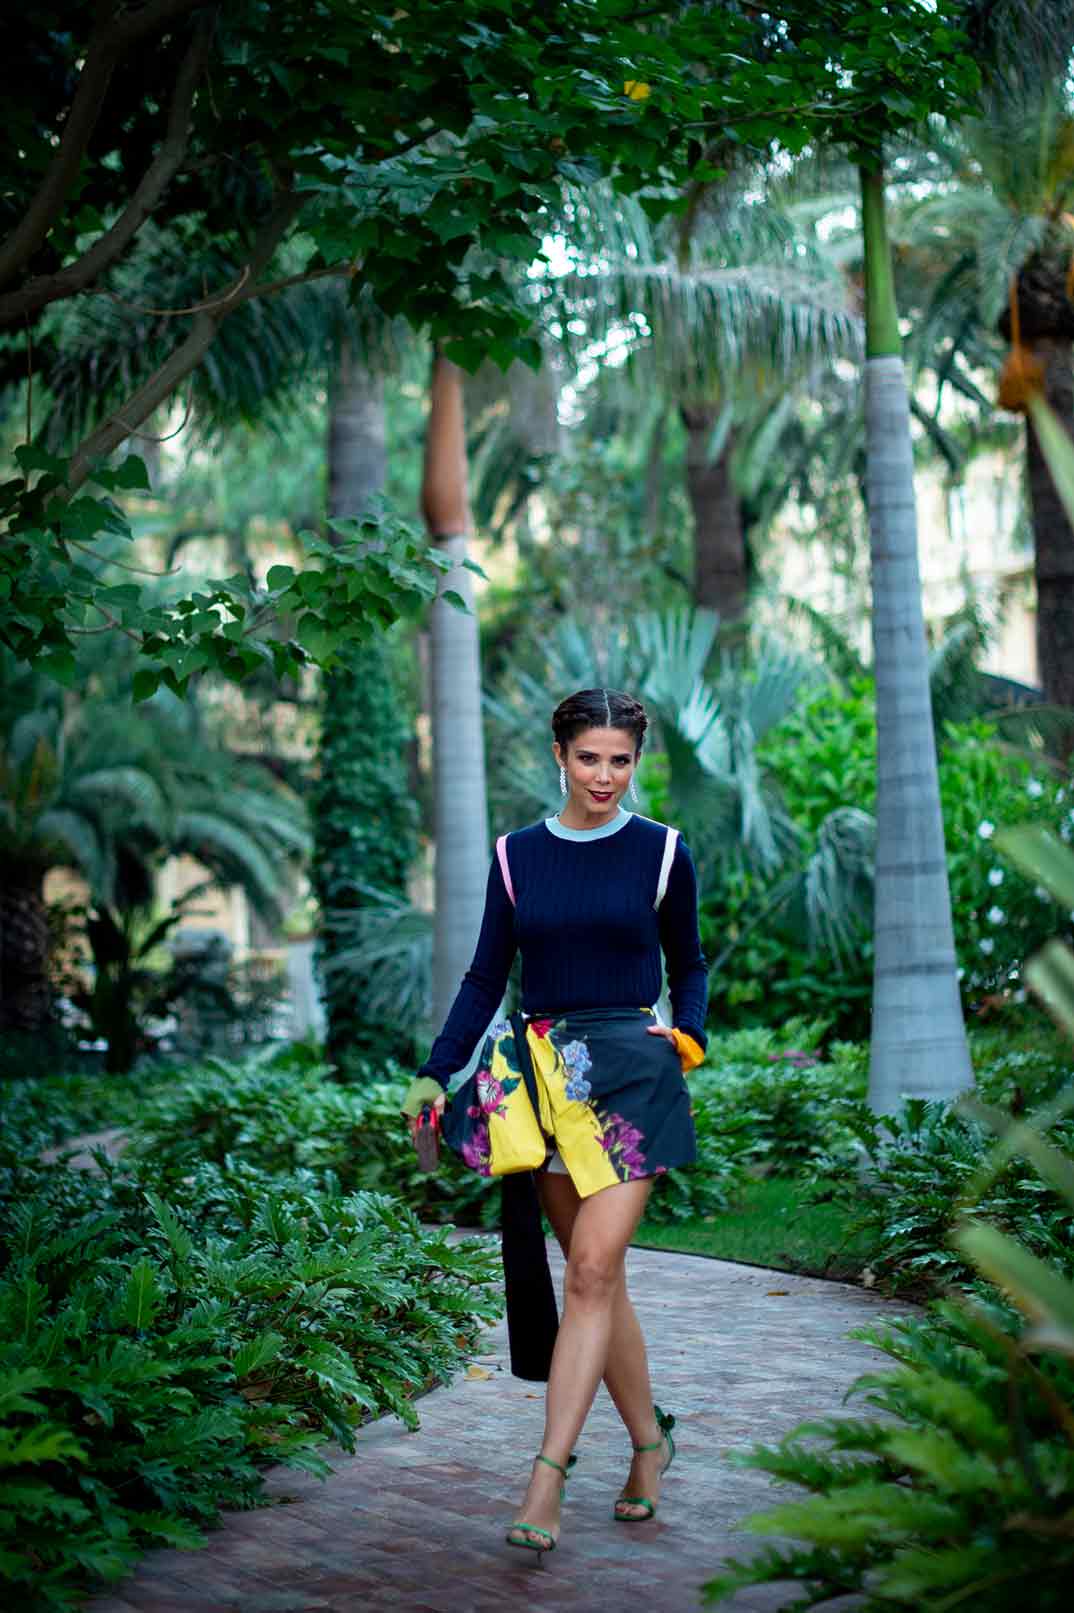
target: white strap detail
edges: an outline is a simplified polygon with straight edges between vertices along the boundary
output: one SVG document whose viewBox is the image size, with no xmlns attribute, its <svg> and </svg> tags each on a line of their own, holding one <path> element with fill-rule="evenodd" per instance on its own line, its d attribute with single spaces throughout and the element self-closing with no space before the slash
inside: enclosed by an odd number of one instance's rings
<svg viewBox="0 0 1074 1613">
<path fill-rule="evenodd" d="M 670 826 L 667 829 L 663 854 L 658 883 L 657 895 L 653 907 L 658 908 L 665 895 L 672 863 L 675 855 L 676 845 L 680 831 Z"/>
<path fill-rule="evenodd" d="M 496 842 L 496 851 L 506 891 L 511 903 L 515 906 L 515 896 L 508 863 L 506 847 L 506 835 L 501 835 Z"/>
</svg>

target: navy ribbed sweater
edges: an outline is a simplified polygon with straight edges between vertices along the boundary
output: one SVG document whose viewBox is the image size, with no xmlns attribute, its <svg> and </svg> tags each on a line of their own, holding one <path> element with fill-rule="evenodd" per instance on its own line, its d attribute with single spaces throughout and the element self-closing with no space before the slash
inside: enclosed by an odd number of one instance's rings
<svg viewBox="0 0 1074 1613">
<path fill-rule="evenodd" d="M 516 950 L 522 955 L 522 1011 L 555 1017 L 571 1009 L 655 1005 L 661 990 L 660 949 L 665 955 L 674 1025 L 706 1047 L 707 968 L 698 933 L 696 875 L 687 843 L 679 836 L 664 898 L 654 911 L 667 826 L 621 809 L 618 817 L 596 831 L 565 831 L 556 819 L 544 820 L 507 835 L 507 855 L 517 906 L 511 904 L 495 854 L 489 869 L 483 918 L 475 952 L 443 1027 L 418 1075 L 430 1076 L 446 1087 L 451 1075 L 466 1065 L 502 999 Z"/>
</svg>

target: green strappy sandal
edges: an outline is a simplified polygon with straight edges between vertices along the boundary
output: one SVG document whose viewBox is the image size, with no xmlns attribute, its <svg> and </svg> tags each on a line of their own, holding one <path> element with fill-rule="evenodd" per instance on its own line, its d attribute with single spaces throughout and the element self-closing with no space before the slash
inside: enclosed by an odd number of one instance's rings
<svg viewBox="0 0 1074 1613">
<path fill-rule="evenodd" d="M 622 1522 L 636 1522 L 647 1521 L 655 1515 L 656 1505 L 648 1496 L 624 1496 L 617 1497 L 613 1510 L 614 1520 Z M 659 1448 L 666 1438 L 669 1448 L 668 1458 L 661 1468 L 661 1478 L 669 1467 L 676 1453 L 675 1445 L 671 1432 L 676 1420 L 672 1415 L 663 1412 L 659 1407 L 654 1405 L 654 1410 L 661 1437 L 655 1442 L 633 1446 L 634 1451 L 639 1453 Z M 621 1505 L 643 1506 L 649 1509 L 642 1515 L 622 1513 L 618 1510 Z"/>
<path fill-rule="evenodd" d="M 551 1532 L 537 1526 L 522 1522 L 517 1522 L 511 1525 L 505 1537 L 507 1544 L 524 1549 L 533 1550 L 538 1553 L 537 1566 L 541 1566 L 541 1554 L 555 1549 L 557 1542 Z M 564 1482 L 578 1459 L 576 1454 L 570 1455 L 566 1468 L 539 1453 L 534 1459 L 554 1468 L 562 1474 Z M 539 1535 L 541 1540 L 512 1538 L 515 1530 L 524 1530 L 530 1535 Z M 560 1488 L 560 1500 L 565 1499 L 565 1481 Z"/>
</svg>

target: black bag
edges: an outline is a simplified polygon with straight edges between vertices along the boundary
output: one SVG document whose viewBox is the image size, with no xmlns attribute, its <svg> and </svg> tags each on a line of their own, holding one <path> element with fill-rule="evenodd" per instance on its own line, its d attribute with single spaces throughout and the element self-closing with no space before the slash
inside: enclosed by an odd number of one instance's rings
<svg viewBox="0 0 1074 1613">
<path fill-rule="evenodd" d="M 547 1382 L 559 1321 L 534 1172 L 525 1170 L 501 1176 L 501 1249 L 504 1273 L 511 1374 L 525 1380 Z M 465 1158 L 464 1150 L 474 1131 L 468 1111 L 476 1102 L 476 1077 L 469 1078 L 449 1100 L 440 1132 L 445 1142 Z M 535 1115 L 541 1113 L 523 1014 L 510 1015 L 517 1062 Z"/>
<path fill-rule="evenodd" d="M 504 1270 L 511 1374 L 526 1380 L 547 1382 L 559 1321 L 534 1173 L 529 1171 L 501 1177 L 501 1247 Z M 511 1018 L 518 1058 L 534 1112 L 540 1114 L 538 1098 L 523 1016 L 515 1013 Z"/>
</svg>

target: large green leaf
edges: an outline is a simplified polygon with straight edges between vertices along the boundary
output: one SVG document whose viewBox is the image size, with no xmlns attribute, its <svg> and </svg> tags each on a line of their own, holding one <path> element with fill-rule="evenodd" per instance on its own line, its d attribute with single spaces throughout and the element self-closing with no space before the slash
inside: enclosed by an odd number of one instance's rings
<svg viewBox="0 0 1074 1613">
<path fill-rule="evenodd" d="M 1026 965 L 1023 972 L 1028 984 L 1063 1028 L 1074 1038 L 1074 952 L 1057 940 L 1052 940 L 1033 958 Z"/>
<path fill-rule="evenodd" d="M 1057 491 L 1064 506 L 1069 520 L 1074 525 L 1074 445 L 1056 414 L 1041 396 L 1032 396 L 1029 401 L 1029 411 L 1036 434 Z"/>
<path fill-rule="evenodd" d="M 1074 854 L 1051 831 L 1038 824 L 1022 824 L 1003 828 L 995 836 L 995 846 L 1018 865 L 1024 873 L 1045 887 L 1065 908 L 1074 909 Z"/>
<path fill-rule="evenodd" d="M 1074 1284 L 1051 1265 L 1031 1254 L 1013 1238 L 995 1228 L 981 1223 L 971 1222 L 954 1233 L 954 1241 L 984 1275 L 1008 1293 L 1024 1314 L 1047 1331 L 1052 1346 L 1074 1357 Z"/>
<path fill-rule="evenodd" d="M 982 1103 L 970 1094 L 959 1100 L 958 1109 L 996 1132 L 1002 1139 L 966 1188 L 966 1199 L 973 1202 L 993 1184 L 1013 1157 L 1020 1155 L 1030 1160 L 1044 1179 L 1063 1195 L 1074 1210 L 1074 1160 L 1050 1143 L 1042 1133 L 1057 1120 L 1074 1109 L 1074 1087 L 1058 1097 L 1045 1111 L 1034 1115 L 1031 1123 L 1014 1119 L 1005 1111 Z"/>
</svg>

